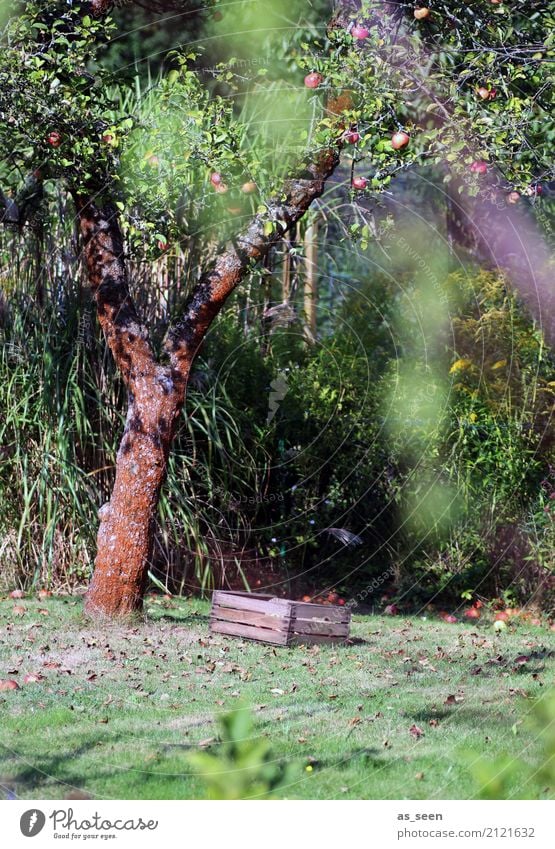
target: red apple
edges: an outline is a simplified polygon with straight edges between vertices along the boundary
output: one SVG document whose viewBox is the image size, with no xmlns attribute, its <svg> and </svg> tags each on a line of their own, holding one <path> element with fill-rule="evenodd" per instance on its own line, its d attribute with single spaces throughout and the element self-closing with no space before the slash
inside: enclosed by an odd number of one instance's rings
<svg viewBox="0 0 555 849">
<path fill-rule="evenodd" d="M 488 167 L 487 163 L 484 161 L 474 161 L 470 167 L 470 171 L 478 174 L 483 175 L 487 173 Z"/>
<path fill-rule="evenodd" d="M 223 180 L 222 175 L 218 172 L 213 172 L 210 177 L 210 182 L 211 182 L 213 186 L 217 186 L 221 184 Z"/>
<path fill-rule="evenodd" d="M 387 605 L 384 610 L 384 614 L 387 615 L 397 615 L 398 611 L 398 609 L 397 605 L 393 604 L 389 605 Z"/>
<path fill-rule="evenodd" d="M 364 176 L 353 177 L 352 184 L 353 188 L 358 190 L 362 190 L 366 188 L 368 181 Z"/>
<path fill-rule="evenodd" d="M 167 242 L 165 241 L 159 240 L 158 245 L 159 250 L 163 252 L 166 251 L 167 247 Z"/>
<path fill-rule="evenodd" d="M 25 615 L 26 611 L 26 607 L 19 605 L 14 605 L 12 612 L 15 616 L 21 616 Z"/>
<path fill-rule="evenodd" d="M 25 684 L 31 683 L 35 683 L 39 682 L 43 679 L 41 675 L 30 673 L 29 673 L 25 675 L 23 680 Z"/>
<path fill-rule="evenodd" d="M 332 591 L 333 592 L 328 593 L 327 600 L 331 603 L 336 603 L 338 599 L 338 595 L 337 593 Z"/>
<path fill-rule="evenodd" d="M 394 150 L 398 150 L 404 148 L 409 143 L 410 139 L 409 135 L 403 131 L 399 131 L 394 133 L 391 139 L 391 144 Z"/>
<path fill-rule="evenodd" d="M 429 8 L 425 7 L 419 7 L 414 10 L 414 18 L 417 20 L 424 20 L 430 16 L 430 12 Z"/>
<path fill-rule="evenodd" d="M 62 137 L 60 133 L 56 131 L 51 131 L 47 137 L 47 141 L 50 146 L 54 148 L 59 148 L 62 142 Z"/>
<path fill-rule="evenodd" d="M 357 24 L 352 28 L 351 33 L 352 37 L 358 40 L 362 40 L 366 39 L 369 35 L 369 30 L 361 25 Z"/>
<path fill-rule="evenodd" d="M 494 621 L 506 621 L 509 619 L 509 615 L 506 610 L 503 610 L 499 611 L 495 614 Z"/>
<path fill-rule="evenodd" d="M 15 599 L 21 599 L 25 597 L 25 593 L 20 589 L 17 589 L 12 591 L 9 595 L 10 598 Z"/>
<path fill-rule="evenodd" d="M 102 136 L 102 142 L 106 144 L 110 144 L 114 141 L 114 137 L 111 133 L 107 133 Z"/>
<path fill-rule="evenodd" d="M 544 191 L 540 183 L 535 185 L 531 185 L 527 188 L 526 193 L 528 196 L 532 197 L 541 195 Z"/>
<path fill-rule="evenodd" d="M 457 619 L 454 615 L 445 613 L 441 613 L 441 618 L 446 622 L 452 624 L 457 623 Z"/>
<path fill-rule="evenodd" d="M 316 89 L 323 81 L 322 75 L 317 72 L 310 72 L 304 79 L 304 83 L 306 87 L 312 89 Z"/>
<path fill-rule="evenodd" d="M 476 91 L 477 95 L 483 100 L 491 100 L 495 99 L 497 93 L 496 89 L 489 89 L 484 86 L 480 86 Z"/>
<path fill-rule="evenodd" d="M 19 685 L 16 681 L 9 679 L 0 680 L 0 691 L 4 691 L 13 690 L 19 689 Z"/>
<path fill-rule="evenodd" d="M 253 181 L 247 181 L 242 185 L 241 190 L 244 194 L 249 194 L 253 193 L 257 191 L 257 184 Z"/>
<path fill-rule="evenodd" d="M 518 203 L 520 199 L 520 195 L 518 192 L 514 191 L 510 192 L 507 196 L 507 202 L 514 205 L 514 204 Z"/>
<path fill-rule="evenodd" d="M 305 595 L 302 597 L 302 601 L 306 603 L 311 603 L 312 600 L 310 596 L 309 595 Z"/>
<path fill-rule="evenodd" d="M 355 144 L 359 141 L 361 137 L 357 130 L 353 129 L 350 129 L 343 134 L 343 138 L 346 143 L 351 144 Z"/>
<path fill-rule="evenodd" d="M 480 614 L 478 610 L 474 607 L 473 607 L 465 609 L 464 614 L 463 614 L 466 618 L 473 619 L 478 619 L 480 618 Z"/>
<path fill-rule="evenodd" d="M 52 596 L 52 592 L 46 589 L 40 589 L 37 593 L 37 595 L 39 599 L 43 599 L 48 598 Z"/>
<path fill-rule="evenodd" d="M 339 606 L 343 606 L 346 604 L 345 599 L 341 598 L 339 598 L 337 602 L 337 603 Z"/>
</svg>

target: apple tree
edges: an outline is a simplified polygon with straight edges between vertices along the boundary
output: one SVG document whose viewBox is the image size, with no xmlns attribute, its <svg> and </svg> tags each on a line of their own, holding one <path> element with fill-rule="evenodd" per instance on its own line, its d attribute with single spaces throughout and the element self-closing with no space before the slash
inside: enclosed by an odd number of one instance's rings
<svg viewBox="0 0 555 849">
<path fill-rule="evenodd" d="M 85 604 L 92 617 L 125 615 L 140 610 L 152 551 L 154 520 L 175 430 L 184 407 L 191 366 L 210 326 L 231 294 L 320 198 L 332 173 L 351 202 L 385 191 L 398 173 L 419 164 L 431 165 L 452 191 L 461 216 L 465 197 L 471 204 L 470 226 L 485 208 L 487 222 L 503 226 L 490 212 L 520 216 L 518 223 L 543 250 L 531 216 L 542 186 L 551 178 L 552 82 L 548 69 L 553 47 L 555 2 L 532 0 L 528 4 L 439 0 L 431 4 L 346 0 L 334 3 L 235 3 L 233 20 L 215 12 L 213 2 L 168 4 L 204 16 L 207 34 L 222 41 L 221 62 L 208 69 L 201 49 L 182 48 L 171 53 L 164 74 L 146 98 L 133 98 L 131 81 L 124 109 L 113 93 L 128 83 L 102 66 L 103 49 L 117 35 L 111 0 L 47 0 L 13 4 L 3 25 L 0 67 L 1 221 L 22 227 L 39 204 L 46 181 L 62 181 L 72 198 L 91 290 L 102 330 L 127 389 L 128 407 L 110 502 L 101 507 L 95 568 Z M 202 233 L 206 239 L 208 261 L 193 274 L 195 285 L 178 304 L 161 342 L 138 314 L 131 292 L 128 261 L 133 251 L 145 250 L 151 258 Z M 478 224 L 475 244 L 501 264 L 513 261 L 495 246 L 496 233 Z"/>
</svg>

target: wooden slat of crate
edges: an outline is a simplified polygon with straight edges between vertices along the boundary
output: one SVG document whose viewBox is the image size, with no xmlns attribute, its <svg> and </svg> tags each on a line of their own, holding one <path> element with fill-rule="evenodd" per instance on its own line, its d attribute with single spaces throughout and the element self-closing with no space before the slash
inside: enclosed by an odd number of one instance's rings
<svg viewBox="0 0 555 849">
<path fill-rule="evenodd" d="M 324 644 L 331 645 L 344 643 L 349 639 L 348 635 L 344 636 L 321 636 L 302 634 L 292 634 L 287 644 L 288 646 L 303 645 Z"/>
<path fill-rule="evenodd" d="M 314 618 L 326 620 L 333 622 L 350 622 L 351 615 L 349 610 L 344 607 L 334 606 L 326 606 L 315 604 L 300 602 L 292 602 L 293 606 L 293 610 L 297 619 L 309 619 Z"/>
<path fill-rule="evenodd" d="M 288 600 L 282 599 L 278 599 L 268 596 L 266 599 L 262 596 L 251 596 L 247 594 L 230 593 L 222 591 L 214 591 L 212 599 L 213 605 L 235 609 L 255 611 L 263 614 L 270 613 L 275 613 L 279 615 L 289 615 L 292 603 Z"/>
<path fill-rule="evenodd" d="M 319 623 L 312 620 L 294 620 L 292 624 L 292 633 L 295 635 L 307 635 L 337 637 L 347 638 L 349 635 L 349 627 L 348 623 Z"/>
<path fill-rule="evenodd" d="M 228 607 L 223 607 L 219 605 L 214 605 L 211 614 L 211 619 L 216 619 L 268 628 L 274 630 L 288 630 L 289 616 L 285 618 L 283 612 L 279 614 L 270 614 L 249 610 L 239 610 Z"/>
<path fill-rule="evenodd" d="M 288 629 L 282 631 L 256 627 L 249 625 L 239 624 L 235 622 L 227 622 L 219 620 L 214 620 L 210 622 L 212 632 L 235 636 L 239 636 L 245 638 L 269 643 L 279 645 L 287 645 L 289 637 Z"/>
</svg>

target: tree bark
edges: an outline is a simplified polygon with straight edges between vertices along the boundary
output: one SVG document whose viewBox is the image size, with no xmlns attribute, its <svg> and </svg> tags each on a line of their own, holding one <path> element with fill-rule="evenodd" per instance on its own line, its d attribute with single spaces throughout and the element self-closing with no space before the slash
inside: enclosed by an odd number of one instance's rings
<svg viewBox="0 0 555 849">
<path fill-rule="evenodd" d="M 168 457 L 177 419 L 181 411 L 184 395 L 180 380 L 177 384 L 162 366 L 154 366 L 141 376 L 142 390 L 136 395 L 130 391 L 127 418 L 124 433 L 117 456 L 116 477 L 110 501 L 99 510 L 100 521 L 94 574 L 87 594 L 85 608 L 87 613 L 93 617 L 126 615 L 140 610 L 151 560 L 156 512 L 161 489 L 165 479 Z"/>
</svg>

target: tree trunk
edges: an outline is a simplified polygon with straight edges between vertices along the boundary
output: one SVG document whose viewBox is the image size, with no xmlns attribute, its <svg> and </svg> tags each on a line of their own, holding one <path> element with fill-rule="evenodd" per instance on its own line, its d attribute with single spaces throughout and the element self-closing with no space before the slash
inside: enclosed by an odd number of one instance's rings
<svg viewBox="0 0 555 849">
<path fill-rule="evenodd" d="M 167 461 L 177 419 L 182 408 L 184 392 L 181 387 L 181 377 L 178 386 L 165 367 L 156 366 L 142 377 L 143 390 L 136 395 L 130 394 L 127 418 L 124 433 L 117 456 L 116 477 L 111 499 L 99 511 L 100 524 L 94 574 L 87 595 L 85 608 L 87 613 L 97 618 L 101 615 L 120 616 L 140 610 L 152 554 L 156 512 L 161 489 L 166 475 Z"/>
</svg>

